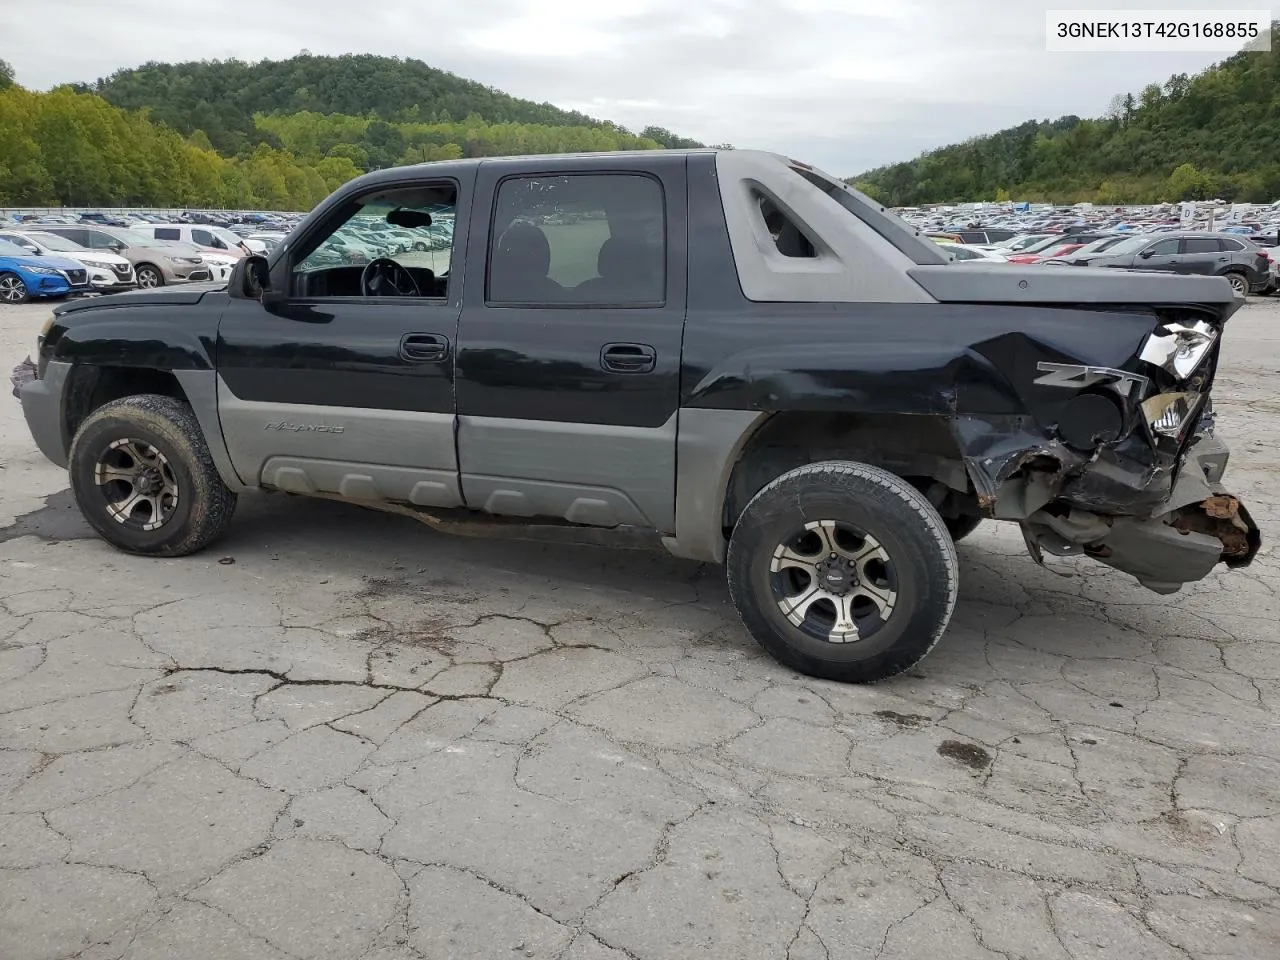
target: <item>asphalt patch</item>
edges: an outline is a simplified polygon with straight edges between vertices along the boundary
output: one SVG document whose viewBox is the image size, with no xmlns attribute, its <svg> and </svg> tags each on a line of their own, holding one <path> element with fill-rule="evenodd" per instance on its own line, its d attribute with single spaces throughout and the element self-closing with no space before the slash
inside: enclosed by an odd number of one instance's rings
<svg viewBox="0 0 1280 960">
<path fill-rule="evenodd" d="M 985 769 L 992 761 L 991 755 L 983 748 L 977 745 L 953 740 L 946 740 L 941 743 L 937 749 L 939 755 L 959 762 L 976 770 Z"/>
<path fill-rule="evenodd" d="M 50 543 L 72 540 L 94 539 L 97 535 L 84 519 L 70 489 L 66 489 L 46 497 L 44 506 L 17 518 L 11 525 L 0 530 L 0 544 L 19 538 L 31 536 Z"/>
</svg>

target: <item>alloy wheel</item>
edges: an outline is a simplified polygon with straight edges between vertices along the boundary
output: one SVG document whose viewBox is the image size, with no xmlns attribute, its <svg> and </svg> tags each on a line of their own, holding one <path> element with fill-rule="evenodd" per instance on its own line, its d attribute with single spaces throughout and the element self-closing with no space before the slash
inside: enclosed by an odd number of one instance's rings
<svg viewBox="0 0 1280 960">
<path fill-rule="evenodd" d="M 795 628 L 811 637 L 833 643 L 853 643 L 873 635 L 888 621 L 898 601 L 897 575 L 891 558 L 882 544 L 868 533 L 842 521 L 822 520 L 809 522 L 775 547 L 770 564 L 770 590 L 780 612 Z"/>
<path fill-rule="evenodd" d="M 0 278 L 0 300 L 11 303 L 21 303 L 27 298 L 27 290 L 23 281 L 17 276 L 10 275 Z"/>
<path fill-rule="evenodd" d="M 156 271 L 150 268 L 143 268 L 137 272 L 137 281 L 139 286 L 143 288 L 154 288 L 160 286 L 160 276 Z"/>
<path fill-rule="evenodd" d="M 94 466 L 94 480 L 103 498 L 107 514 L 120 525 L 143 531 L 152 531 L 161 527 L 170 519 L 179 501 L 179 488 L 173 469 L 168 460 L 156 447 L 139 440 L 127 438 L 113 441 Z"/>
<path fill-rule="evenodd" d="M 1234 291 L 1238 294 L 1247 296 L 1248 292 L 1248 284 L 1245 277 L 1237 273 L 1231 273 L 1227 277 Z"/>
</svg>

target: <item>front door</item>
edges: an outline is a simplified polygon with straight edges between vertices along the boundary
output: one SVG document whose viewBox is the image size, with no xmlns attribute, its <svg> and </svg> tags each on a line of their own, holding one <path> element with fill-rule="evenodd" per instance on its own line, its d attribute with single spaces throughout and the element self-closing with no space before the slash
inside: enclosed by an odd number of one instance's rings
<svg viewBox="0 0 1280 960">
<path fill-rule="evenodd" d="M 1134 266 L 1139 269 L 1151 271 L 1178 272 L 1181 266 L 1182 259 L 1179 254 L 1180 240 L 1176 237 L 1160 239 L 1143 250 L 1134 260 Z"/>
<path fill-rule="evenodd" d="M 348 499 L 401 502 L 451 508 L 461 504 L 454 436 L 453 372 L 463 273 L 451 269 L 452 236 L 465 243 L 465 220 L 455 214 L 470 207 L 470 178 L 393 184 L 344 202 L 291 244 L 272 265 L 273 289 L 262 301 L 231 299 L 221 319 L 217 349 L 219 415 L 232 462 L 243 482 L 303 493 L 336 494 Z M 403 242 L 403 252 L 385 259 L 370 241 L 371 224 L 387 225 Z"/>
<path fill-rule="evenodd" d="M 474 222 L 490 224 L 490 231 L 472 231 L 468 257 L 467 297 L 460 324 L 456 389 L 459 419 L 458 445 L 463 492 L 469 507 L 504 515 L 554 518 L 598 526 L 629 525 L 670 532 L 674 521 L 675 458 L 681 348 L 686 302 L 686 158 L 671 156 L 547 160 L 543 171 L 512 173 L 500 161 L 480 166 Z"/>
</svg>

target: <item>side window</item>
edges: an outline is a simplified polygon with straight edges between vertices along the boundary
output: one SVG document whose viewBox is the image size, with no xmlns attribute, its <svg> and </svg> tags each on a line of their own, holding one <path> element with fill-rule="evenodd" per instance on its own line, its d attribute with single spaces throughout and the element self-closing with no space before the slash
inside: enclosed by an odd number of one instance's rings
<svg viewBox="0 0 1280 960">
<path fill-rule="evenodd" d="M 490 246 L 486 301 L 514 305 L 572 304 L 633 306 L 665 303 L 666 228 L 664 195 L 659 181 L 643 174 L 573 174 L 547 177 L 513 177 L 499 184 Z"/>
<path fill-rule="evenodd" d="M 156 227 L 154 230 L 154 235 L 156 239 L 167 240 L 181 240 L 181 234 L 180 229 L 175 227 Z"/>
<path fill-rule="evenodd" d="M 759 205 L 759 211 L 765 228 L 772 239 L 779 253 L 785 256 L 795 258 L 815 258 L 817 254 L 815 245 L 799 226 L 767 197 L 757 190 L 754 195 Z"/>
<path fill-rule="evenodd" d="M 214 237 L 213 234 L 206 230 L 193 228 L 191 234 L 193 242 L 199 245 L 211 247 L 220 247 L 224 246 L 221 242 Z"/>
<path fill-rule="evenodd" d="M 1180 241 L 1176 237 L 1159 241 L 1146 248 L 1143 252 L 1153 256 L 1161 256 L 1172 255 L 1178 253 Z"/>
<path fill-rule="evenodd" d="M 1236 252 L 1247 249 L 1241 241 L 1229 238 L 1219 238 L 1218 242 L 1223 251 Z"/>
<path fill-rule="evenodd" d="M 82 232 L 85 238 L 81 239 L 71 235 L 71 239 L 93 249 L 105 250 L 111 248 L 112 244 L 113 238 L 106 234 L 97 231 L 87 230 Z"/>
<path fill-rule="evenodd" d="M 344 216 L 332 228 L 309 237 L 297 252 L 302 256 L 292 267 L 292 294 L 299 296 L 347 297 L 376 296 L 435 298 L 447 298 L 456 217 L 457 187 L 453 182 L 441 182 L 382 190 L 355 199 L 344 207 Z M 365 271 L 373 261 L 384 261 L 379 267 Z"/>
<path fill-rule="evenodd" d="M 1219 253 L 1219 239 L 1212 237 L 1190 237 L 1183 240 L 1182 252 L 1189 254 Z"/>
</svg>

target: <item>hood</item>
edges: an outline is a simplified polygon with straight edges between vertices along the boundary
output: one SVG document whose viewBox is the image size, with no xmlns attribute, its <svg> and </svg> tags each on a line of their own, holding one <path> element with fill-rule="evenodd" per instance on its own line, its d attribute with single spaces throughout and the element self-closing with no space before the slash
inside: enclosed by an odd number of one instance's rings
<svg viewBox="0 0 1280 960">
<path fill-rule="evenodd" d="M 22 257 L 6 257 L 0 256 L 0 261 L 16 264 L 19 268 L 23 265 L 40 266 L 60 270 L 83 270 L 83 265 L 77 261 L 64 256 L 58 256 L 54 255 L 44 256 L 31 255 Z"/>
<path fill-rule="evenodd" d="M 68 301 L 58 304 L 53 310 L 55 317 L 90 310 L 103 310 L 123 307 L 132 308 L 151 306 L 180 306 L 196 304 L 208 293 L 226 289 L 227 283 L 223 282 L 197 282 L 174 287 L 163 287 L 114 293 L 110 297 Z"/>
</svg>

